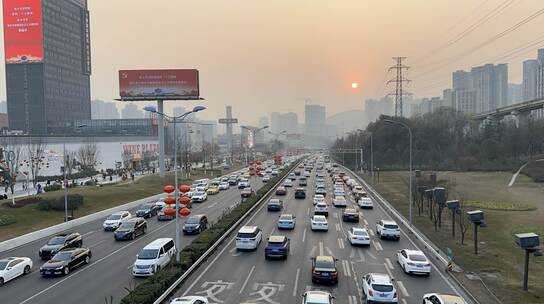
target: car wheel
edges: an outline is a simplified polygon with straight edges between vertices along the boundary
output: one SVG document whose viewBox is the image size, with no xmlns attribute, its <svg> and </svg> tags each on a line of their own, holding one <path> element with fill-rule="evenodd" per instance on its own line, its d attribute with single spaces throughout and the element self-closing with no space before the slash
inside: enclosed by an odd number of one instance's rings
<svg viewBox="0 0 544 304">
<path fill-rule="evenodd" d="M 83 263 L 88 264 L 90 261 L 90 257 L 88 254 L 85 258 L 85 262 Z"/>
<path fill-rule="evenodd" d="M 132 233 L 130 239 L 133 240 L 135 239 L 135 233 Z"/>
<path fill-rule="evenodd" d="M 142 231 L 143 234 L 146 234 L 147 230 L 147 227 L 144 227 Z"/>
<path fill-rule="evenodd" d="M 70 271 L 69 267 L 64 267 L 63 271 L 64 275 L 68 275 Z"/>
<path fill-rule="evenodd" d="M 2 278 L 0 278 L 0 285 L 1 287 L 4 283 L 4 279 Z"/>
<path fill-rule="evenodd" d="M 405 265 L 402 266 L 404 273 L 409 274 L 409 272 L 407 272 L 406 267 Z"/>
<path fill-rule="evenodd" d="M 81 241 L 83 240 L 79 241 L 77 246 L 80 248 L 83 246 L 83 241 Z"/>
<path fill-rule="evenodd" d="M 29 273 L 30 273 L 30 266 L 28 265 L 26 266 L 25 266 L 23 275 L 25 275 Z"/>
</svg>

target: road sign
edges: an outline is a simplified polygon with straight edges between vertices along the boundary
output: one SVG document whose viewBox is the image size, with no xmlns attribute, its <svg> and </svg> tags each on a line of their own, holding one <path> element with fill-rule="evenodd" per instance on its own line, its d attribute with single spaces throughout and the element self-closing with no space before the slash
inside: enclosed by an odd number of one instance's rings
<svg viewBox="0 0 544 304">
<path fill-rule="evenodd" d="M 238 119 L 236 118 L 222 118 L 217 121 L 221 124 L 234 124 L 238 123 Z"/>
</svg>

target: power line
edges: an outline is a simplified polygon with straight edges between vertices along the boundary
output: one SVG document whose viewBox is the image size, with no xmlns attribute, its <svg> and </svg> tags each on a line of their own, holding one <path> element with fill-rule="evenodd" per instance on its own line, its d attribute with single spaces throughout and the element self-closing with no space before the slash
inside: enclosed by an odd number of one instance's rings
<svg viewBox="0 0 544 304">
<path fill-rule="evenodd" d="M 403 83 L 408 83 L 411 81 L 403 76 L 403 71 L 410 68 L 407 66 L 403 65 L 402 61 L 406 59 L 406 57 L 392 57 L 396 61 L 396 65 L 392 66 L 388 69 L 388 72 L 392 70 L 396 70 L 396 78 L 389 80 L 386 84 L 395 83 L 395 92 L 387 95 L 388 96 L 395 96 L 395 116 L 403 116 L 403 95 L 409 95 L 409 93 L 403 91 Z"/>
</svg>

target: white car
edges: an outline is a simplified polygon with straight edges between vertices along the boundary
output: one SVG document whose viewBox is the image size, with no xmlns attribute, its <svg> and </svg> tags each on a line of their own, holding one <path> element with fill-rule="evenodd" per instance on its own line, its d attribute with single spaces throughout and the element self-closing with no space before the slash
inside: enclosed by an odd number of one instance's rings
<svg viewBox="0 0 544 304">
<path fill-rule="evenodd" d="M 271 181 L 270 180 L 270 176 L 269 175 L 265 175 L 262 177 L 262 181 L 265 182 Z"/>
<path fill-rule="evenodd" d="M 236 238 L 236 248 L 239 250 L 252 250 L 257 249 L 262 240 L 262 231 L 259 227 L 255 226 L 242 226 L 238 232 Z"/>
<path fill-rule="evenodd" d="M 410 274 L 419 274 L 430 275 L 431 271 L 431 265 L 429 261 L 425 255 L 422 251 L 416 250 L 402 249 L 397 252 L 397 261 L 405 273 Z"/>
<path fill-rule="evenodd" d="M 273 171 L 272 169 L 271 175 L 273 176 L 277 176 L 279 173 L 280 172 L 276 169 L 274 169 Z"/>
<path fill-rule="evenodd" d="M 370 237 L 367 230 L 365 228 L 353 227 L 348 231 L 347 235 L 348 241 L 349 241 L 351 245 L 370 245 Z"/>
<path fill-rule="evenodd" d="M 345 196 L 345 192 L 343 188 L 342 189 L 338 188 L 335 188 L 334 191 L 334 196 Z"/>
<path fill-rule="evenodd" d="M 467 302 L 461 297 L 456 295 L 442 294 L 433 293 L 429 293 L 424 295 L 422 301 L 423 304 L 467 304 Z"/>
<path fill-rule="evenodd" d="M 26 257 L 7 257 L 9 258 L 0 259 L 0 286 L 7 282 L 19 276 L 29 274 L 33 266 L 33 263 L 31 259 Z"/>
<path fill-rule="evenodd" d="M 167 266 L 174 257 L 176 250 L 174 240 L 170 238 L 160 238 L 153 241 L 144 247 L 137 256 L 132 268 L 132 272 L 133 276 L 152 276 L 159 270 Z"/>
<path fill-rule="evenodd" d="M 376 227 L 376 232 L 380 237 L 381 239 L 386 238 L 392 238 L 398 240 L 400 239 L 400 229 L 396 222 L 388 220 L 381 220 L 377 222 Z"/>
<path fill-rule="evenodd" d="M 230 187 L 229 183 L 227 182 L 220 182 L 219 186 L 219 190 L 228 190 Z"/>
<path fill-rule="evenodd" d="M 304 174 L 305 177 L 310 177 L 311 176 L 311 172 L 309 171 L 305 171 Z"/>
<path fill-rule="evenodd" d="M 336 207 L 347 207 L 347 201 L 344 196 L 335 196 L 333 200 L 333 205 Z"/>
<path fill-rule="evenodd" d="M 293 187 L 293 183 L 291 179 L 290 180 L 289 178 L 285 180 L 283 184 L 284 187 Z"/>
<path fill-rule="evenodd" d="M 193 194 L 192 199 L 193 202 L 203 202 L 207 200 L 207 193 L 204 191 L 198 191 Z"/>
<path fill-rule="evenodd" d="M 334 298 L 330 293 L 322 291 L 307 291 L 302 295 L 303 299 L 302 304 L 333 304 L 333 300 Z"/>
<path fill-rule="evenodd" d="M 375 273 L 369 273 L 363 276 L 362 284 L 363 298 L 363 303 L 376 303 L 374 302 L 398 303 L 398 299 L 397 292 L 392 282 L 391 278 L 387 274 Z"/>
<path fill-rule="evenodd" d="M 317 230 L 328 231 L 328 222 L 325 216 L 323 215 L 313 215 L 315 216 L 311 217 L 311 230 L 313 231 Z"/>
<path fill-rule="evenodd" d="M 183 297 L 175 298 L 169 303 L 172 304 L 208 304 L 209 302 L 207 298 L 206 297 L 196 296 L 185 296 Z"/>
<path fill-rule="evenodd" d="M 371 209 L 373 208 L 373 202 L 371 198 L 367 197 L 362 197 L 358 200 L 358 204 L 360 208 L 364 208 Z"/>
<path fill-rule="evenodd" d="M 320 202 L 316 204 L 314 208 L 314 215 L 321 215 L 328 216 L 328 207 L 326 203 L 324 202 Z"/>
<path fill-rule="evenodd" d="M 314 206 L 319 203 L 325 203 L 325 198 L 324 196 L 320 194 L 315 194 L 313 200 L 313 204 Z"/>
<path fill-rule="evenodd" d="M 125 221 L 133 217 L 129 211 L 121 211 L 112 214 L 106 218 L 106 219 L 103 223 L 103 229 L 108 231 L 111 230 L 115 230 Z"/>
</svg>

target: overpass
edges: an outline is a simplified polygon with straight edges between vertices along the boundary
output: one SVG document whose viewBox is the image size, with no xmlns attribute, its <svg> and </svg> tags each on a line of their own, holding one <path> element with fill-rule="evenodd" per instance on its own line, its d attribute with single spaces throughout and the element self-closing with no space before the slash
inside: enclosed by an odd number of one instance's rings
<svg viewBox="0 0 544 304">
<path fill-rule="evenodd" d="M 515 104 L 495 109 L 496 110 L 479 113 L 474 115 L 473 118 L 480 121 L 489 120 L 500 120 L 506 116 L 511 115 L 515 116 L 518 122 L 526 121 L 529 117 L 531 111 L 544 108 L 544 99 L 536 99 Z"/>
</svg>

